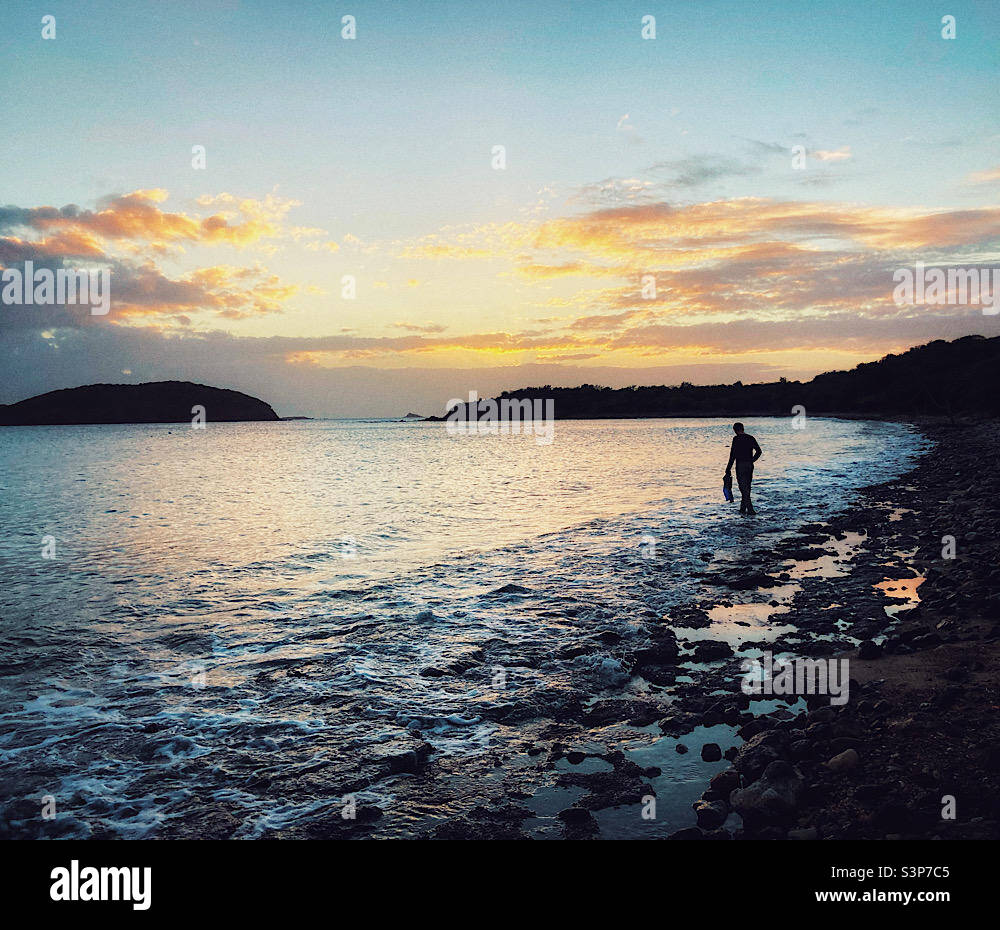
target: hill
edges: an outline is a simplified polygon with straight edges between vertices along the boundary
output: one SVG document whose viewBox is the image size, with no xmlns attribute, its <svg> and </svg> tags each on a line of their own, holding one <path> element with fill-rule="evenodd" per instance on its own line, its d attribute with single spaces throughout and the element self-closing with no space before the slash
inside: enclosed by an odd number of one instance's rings
<svg viewBox="0 0 1000 930">
<path fill-rule="evenodd" d="M 209 422 L 260 421 L 277 421 L 279 417 L 267 403 L 244 393 L 181 381 L 165 381 L 140 384 L 96 384 L 49 392 L 9 405 L 0 405 L 0 425 L 60 425 L 146 423 L 174 423 L 191 422 L 193 418 L 192 407 L 205 407 L 205 419 Z"/>
<path fill-rule="evenodd" d="M 802 405 L 808 414 L 818 414 L 873 417 L 983 415 L 1000 417 L 1000 337 L 969 336 L 950 342 L 939 340 L 844 371 L 825 372 L 806 382 L 782 380 L 767 383 L 696 386 L 686 382 L 676 386 L 639 386 L 617 389 L 588 384 L 573 388 L 530 387 L 502 393 L 498 399 L 523 400 L 553 398 L 556 419 L 574 419 L 721 416 L 733 418 L 759 416 L 788 416 L 796 405 Z"/>
</svg>

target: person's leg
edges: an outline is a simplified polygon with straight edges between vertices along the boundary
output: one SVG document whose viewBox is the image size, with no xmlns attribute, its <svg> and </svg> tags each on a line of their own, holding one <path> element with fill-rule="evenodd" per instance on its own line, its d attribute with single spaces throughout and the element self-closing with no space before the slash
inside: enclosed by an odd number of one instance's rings
<svg viewBox="0 0 1000 930">
<path fill-rule="evenodd" d="M 753 462 L 745 464 L 744 479 L 745 489 L 746 511 L 749 514 L 755 514 L 751 498 L 751 491 L 754 469 Z"/>
<path fill-rule="evenodd" d="M 752 465 L 748 466 L 743 463 L 736 463 L 736 474 L 738 486 L 741 496 L 741 500 L 740 513 L 747 513 L 751 507 L 750 502 L 750 484 L 749 475 L 752 474 Z"/>
</svg>

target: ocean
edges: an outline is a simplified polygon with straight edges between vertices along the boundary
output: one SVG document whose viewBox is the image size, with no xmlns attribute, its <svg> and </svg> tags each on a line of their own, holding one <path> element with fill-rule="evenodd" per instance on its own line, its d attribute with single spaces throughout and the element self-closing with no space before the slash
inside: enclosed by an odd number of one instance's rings
<svg viewBox="0 0 1000 930">
<path fill-rule="evenodd" d="M 620 751 L 651 771 L 661 812 L 654 824 L 638 821 L 633 804 L 613 804 L 595 813 L 603 836 L 660 835 L 691 823 L 691 792 L 714 768 L 645 725 L 581 728 L 578 708 L 622 697 L 672 693 L 631 673 L 619 647 L 705 595 L 697 577 L 710 559 L 729 558 L 847 508 L 858 488 L 902 474 L 924 446 L 919 432 L 904 424 L 812 418 L 799 430 L 784 418 L 746 422 L 764 449 L 753 487 L 758 517 L 742 519 L 722 497 L 722 478 L 732 431 L 719 419 L 557 421 L 551 444 L 530 435 L 449 435 L 441 422 L 338 421 L 181 425 L 5 427 L 0 435 L 0 835 L 65 837 L 304 836 L 336 834 L 347 796 L 377 816 L 371 836 L 419 836 L 513 786 L 530 813 L 528 832 L 540 839 L 559 835 L 558 813 L 583 793 L 558 777 L 575 764 L 604 772 L 599 754 Z M 562 725 L 586 760 L 545 763 Z M 404 772 L 394 760 L 426 742 L 431 765 Z M 738 741 L 726 727 L 694 735 L 726 746 Z M 696 631 L 698 639 L 729 636 L 725 623 Z"/>
</svg>

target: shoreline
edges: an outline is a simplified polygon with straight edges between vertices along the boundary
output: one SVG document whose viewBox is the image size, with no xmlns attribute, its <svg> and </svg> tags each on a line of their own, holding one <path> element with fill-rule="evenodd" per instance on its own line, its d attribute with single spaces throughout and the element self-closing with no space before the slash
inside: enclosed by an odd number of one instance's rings
<svg viewBox="0 0 1000 930">
<path fill-rule="evenodd" d="M 286 765 L 278 758 L 236 783 L 277 818 L 249 812 L 245 800 L 185 801 L 150 831 L 151 838 L 734 839 L 935 837 L 997 836 L 998 752 L 996 656 L 1000 634 L 1000 578 L 992 498 L 998 482 L 982 467 L 1000 448 L 995 421 L 971 427 L 936 422 L 886 430 L 881 449 L 905 451 L 907 459 L 875 471 L 855 470 L 855 483 L 901 472 L 889 481 L 854 488 L 834 505 L 822 487 L 780 518 L 744 519 L 727 511 L 708 535 L 695 532 L 650 553 L 634 547 L 625 533 L 608 548 L 601 529 L 566 536 L 559 561 L 535 569 L 530 548 L 505 578 L 486 571 L 460 611 L 440 610 L 433 591 L 412 602 L 416 629 L 475 611 L 481 629 L 465 637 L 461 621 L 439 651 L 407 666 L 432 699 L 354 713 L 351 702 L 377 700 L 345 691 L 337 697 L 357 735 L 341 742 L 332 721 L 298 745 L 319 756 L 307 766 Z M 766 651 L 802 658 L 848 659 L 849 701 L 745 694 L 742 661 Z M 135 758 L 143 781 L 115 803 L 145 798 L 146 786 L 162 784 L 156 749 L 191 736 L 183 719 L 175 727 L 150 716 L 110 745 L 112 757 Z M 20 789 L 0 832 L 14 838 L 64 833 L 78 824 L 94 838 L 119 838 L 120 830 L 91 809 L 48 825 L 33 817 L 36 781 Z M 575 577 L 586 567 L 606 572 L 593 598 L 552 582 L 551 567 Z M 181 763 L 208 790 L 231 790 L 232 783 L 213 774 L 219 763 L 198 755 Z M 335 650 L 307 665 L 305 678 L 328 679 L 343 656 Z M 941 537 L 950 533 L 957 538 L 957 559 L 941 559 Z M 653 532 L 671 516 L 656 511 L 634 530 Z M 941 797 L 956 798 L 957 820 L 941 822 Z M 365 602 L 362 620 L 375 630 L 376 602 Z M 339 807 L 356 795 L 356 817 L 344 818 Z M 746 802 L 765 787 L 773 789 L 756 808 Z M 256 766 L 261 756 L 237 756 L 238 764 Z M 220 690 L 200 691 L 211 708 Z M 824 522 L 802 523 L 820 511 Z"/>
<path fill-rule="evenodd" d="M 481 712 L 503 734 L 497 744 L 474 758 L 438 753 L 434 734 L 417 726 L 387 760 L 394 807 L 412 814 L 386 817 L 378 802 L 360 804 L 354 823 L 332 818 L 267 835 L 292 838 L 605 839 L 751 840 L 770 839 L 996 838 L 1000 765 L 995 659 L 1000 647 L 1000 567 L 984 578 L 981 566 L 998 565 L 992 497 L 998 481 L 982 473 L 982 462 L 1000 450 L 995 421 L 954 427 L 936 420 L 910 421 L 932 445 L 900 477 L 857 490 L 853 509 L 793 528 L 749 534 L 735 547 L 701 555 L 698 594 L 665 616 L 650 610 L 624 624 L 566 625 L 560 655 L 614 664 L 625 673 L 617 688 L 590 678 L 524 703 L 499 702 Z M 829 697 L 752 697 L 742 692 L 746 649 L 850 661 L 850 696 L 842 707 L 832 706 Z M 510 664 L 510 648 L 495 642 L 435 673 L 475 682 L 492 665 Z M 670 584 L 670 565 L 653 563 L 638 578 Z M 940 539 L 949 532 L 957 538 L 957 558 L 944 564 Z M 956 820 L 941 820 L 942 796 L 955 797 Z M 528 670 L 546 657 L 523 655 L 516 664 Z M 660 808 L 651 822 L 642 813 L 652 797 Z M 977 606 L 988 603 L 993 616 L 976 618 Z"/>
<path fill-rule="evenodd" d="M 402 828 L 384 820 L 377 804 L 365 808 L 354 825 L 316 824 L 284 835 L 303 836 L 541 839 L 649 838 L 693 840 L 997 836 L 996 811 L 986 802 L 997 794 L 983 789 L 984 775 L 997 758 L 964 746 L 978 737 L 995 746 L 998 728 L 990 719 L 990 672 L 977 666 L 986 642 L 998 649 L 996 621 L 979 628 L 964 622 L 978 595 L 995 594 L 1000 579 L 977 580 L 978 565 L 991 564 L 981 545 L 995 521 L 986 508 L 956 529 L 960 556 L 941 571 L 941 543 L 952 500 L 967 508 L 969 488 L 986 503 L 996 484 L 979 475 L 981 458 L 1000 448 L 992 421 L 973 429 L 924 420 L 913 424 L 931 444 L 908 471 L 889 481 L 858 489 L 853 509 L 834 513 L 827 521 L 745 535 L 735 549 L 702 553 L 698 593 L 665 616 L 648 610 L 625 627 L 569 629 L 561 653 L 617 663 L 626 675 L 617 689 L 582 680 L 559 693 L 522 705 L 498 704 L 482 715 L 505 733 L 498 746 L 475 759 L 440 756 L 418 728 L 390 764 L 407 777 L 393 784 L 398 804 L 445 813 Z M 743 693 L 741 662 L 749 648 L 805 658 L 848 658 L 851 696 L 843 707 L 830 707 L 830 698 L 752 697 Z M 942 617 L 935 597 L 948 586 L 934 572 L 973 587 L 967 600 Z M 772 787 L 786 800 L 753 806 L 732 792 Z M 939 738 L 942 699 L 957 716 L 951 736 Z M 942 823 L 940 798 L 948 793 L 958 800 L 957 820 Z M 670 584 L 670 564 L 652 564 L 644 578 Z M 482 668 L 501 659 L 490 646 L 467 663 Z M 931 487 L 946 501 L 945 516 L 928 512 Z M 642 809 L 652 796 L 660 805 L 658 823 L 643 820 Z M 943 686 L 924 681 L 930 670 L 942 664 Z M 955 697 L 955 679 L 962 678 L 968 691 Z M 478 676 L 474 667 L 440 673 Z M 463 790 L 476 798 L 474 806 L 458 801 Z M 518 663 L 530 669 L 541 656 Z M 832 769 L 826 763 L 847 753 Z"/>
<path fill-rule="evenodd" d="M 737 732 L 745 741 L 732 756 L 732 767 L 714 776 L 694 810 L 698 825 L 674 833 L 671 839 L 996 839 L 1000 834 L 1000 726 L 997 716 L 1000 640 L 1000 553 L 992 534 L 997 524 L 995 470 L 988 467 L 1000 449 L 995 421 L 950 426 L 939 422 L 918 424 L 922 433 L 934 443 L 910 471 L 894 480 L 862 489 L 857 510 L 836 516 L 816 531 L 865 532 L 864 558 L 856 567 L 870 582 L 888 555 L 902 553 L 911 570 L 911 585 L 885 585 L 907 596 L 894 599 L 902 610 L 880 635 L 857 617 L 847 633 L 863 634 L 859 648 L 833 654 L 850 662 L 850 700 L 839 708 L 825 696 L 809 696 L 807 713 L 793 716 L 782 709 L 749 719 Z M 734 808 L 743 815 L 743 827 L 730 834 L 717 821 Z M 944 558 L 949 536 L 954 537 L 954 558 Z"/>
<path fill-rule="evenodd" d="M 894 479 L 859 489 L 853 509 L 786 532 L 769 548 L 751 540 L 738 560 L 706 557 L 705 596 L 662 618 L 642 620 L 643 635 L 607 650 L 631 673 L 650 684 L 645 696 L 624 688 L 616 695 L 578 690 L 575 700 L 562 708 L 540 707 L 523 721 L 515 748 L 536 761 L 536 776 L 548 771 L 557 788 L 540 791 L 523 777 L 524 763 L 501 752 L 477 773 L 484 780 L 499 770 L 504 788 L 483 794 L 477 807 L 420 831 L 431 838 L 539 839 L 537 798 L 565 792 L 551 808 L 564 839 L 643 838 L 688 840 L 823 839 L 983 839 L 1000 837 L 1000 735 L 996 662 L 1000 648 L 1000 572 L 997 546 L 991 538 L 998 480 L 982 472 L 982 462 L 1000 451 L 995 420 L 955 426 L 928 417 L 912 424 L 932 443 L 909 470 Z M 741 692 L 743 651 L 752 646 L 805 658 L 848 659 L 850 698 L 843 706 L 832 706 L 829 696 L 751 697 Z M 659 835 L 639 819 L 651 796 L 676 818 L 677 799 L 690 792 L 667 753 L 716 770 L 700 781 L 684 827 Z M 771 608 L 785 632 L 732 647 L 723 639 L 707 639 L 708 626 L 718 636 L 718 608 L 740 618 L 742 609 Z M 432 758 L 428 768 L 440 776 L 468 777 L 469 772 Z M 956 536 L 957 558 L 943 560 L 941 538 Z M 636 730 L 654 735 L 648 751 L 636 750 Z M 737 618 L 731 622 L 757 633 L 762 627 Z M 948 798 L 956 819 L 941 818 Z M 790 584 L 796 587 L 789 599 L 777 594 Z"/>
</svg>

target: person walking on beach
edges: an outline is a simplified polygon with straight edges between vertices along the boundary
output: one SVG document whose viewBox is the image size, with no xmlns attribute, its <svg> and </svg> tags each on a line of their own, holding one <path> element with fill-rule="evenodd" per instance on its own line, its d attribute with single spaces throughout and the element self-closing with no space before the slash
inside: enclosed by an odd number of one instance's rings
<svg viewBox="0 0 1000 930">
<path fill-rule="evenodd" d="M 751 487 L 754 469 L 754 464 L 761 455 L 762 451 L 757 441 L 752 435 L 745 433 L 743 424 L 739 422 L 732 424 L 735 435 L 732 441 L 730 454 L 725 474 L 731 478 L 732 468 L 735 461 L 737 482 L 741 497 L 740 514 L 754 515 L 755 511 L 751 502 Z"/>
</svg>

